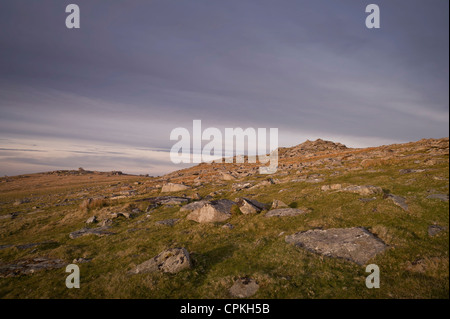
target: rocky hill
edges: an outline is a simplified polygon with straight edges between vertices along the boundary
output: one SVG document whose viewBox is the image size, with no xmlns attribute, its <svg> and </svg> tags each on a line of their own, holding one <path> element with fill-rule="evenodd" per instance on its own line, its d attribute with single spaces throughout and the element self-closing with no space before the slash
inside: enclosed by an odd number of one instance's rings
<svg viewBox="0 0 450 319">
<path fill-rule="evenodd" d="M 259 175 L 259 163 L 204 163 L 159 177 L 133 176 L 117 172 L 103 173 L 82 169 L 0 178 L 0 298 L 38 297 L 43 298 L 230 298 L 449 298 L 449 213 L 448 198 L 449 176 L 449 138 L 443 138 L 354 150 L 341 144 L 322 140 L 308 141 L 293 147 L 279 149 L 279 168 L 273 175 Z M 73 263 L 80 266 L 81 289 L 66 289 L 64 267 Z M 366 267 L 369 263 L 378 265 L 381 273 L 381 289 L 366 288 Z"/>
</svg>

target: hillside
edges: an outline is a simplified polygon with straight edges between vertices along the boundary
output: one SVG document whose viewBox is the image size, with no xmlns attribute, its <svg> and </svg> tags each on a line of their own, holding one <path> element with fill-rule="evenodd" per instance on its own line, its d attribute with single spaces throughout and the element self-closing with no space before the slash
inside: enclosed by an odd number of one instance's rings
<svg viewBox="0 0 450 319">
<path fill-rule="evenodd" d="M 308 141 L 293 147 L 279 149 L 279 169 L 274 175 L 259 175 L 258 164 L 204 163 L 159 177 L 136 176 L 115 172 L 104 173 L 83 170 L 59 171 L 0 178 L 0 298 L 360 298 L 449 298 L 449 138 L 443 138 L 354 150 L 341 144 L 322 140 Z M 66 264 L 79 264 L 81 276 L 81 289 L 66 289 Z M 380 289 L 367 289 L 365 267 L 374 263 L 380 267 Z"/>
</svg>

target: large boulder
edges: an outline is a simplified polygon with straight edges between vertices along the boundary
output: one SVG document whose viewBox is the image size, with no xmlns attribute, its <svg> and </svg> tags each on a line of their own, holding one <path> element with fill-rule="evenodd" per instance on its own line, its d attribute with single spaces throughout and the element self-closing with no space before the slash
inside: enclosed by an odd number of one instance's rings
<svg viewBox="0 0 450 319">
<path fill-rule="evenodd" d="M 386 249 L 385 243 L 376 237 L 363 227 L 354 227 L 352 228 L 338 228 L 323 230 L 309 230 L 305 232 L 301 232 L 291 235 L 285 237 L 286 242 L 313 252 L 319 254 L 331 257 L 342 258 L 356 263 L 360 265 L 364 265 L 371 259 Z"/>
<path fill-rule="evenodd" d="M 146 273 L 160 271 L 166 273 L 176 273 L 185 269 L 192 268 L 192 263 L 188 251 L 184 248 L 174 248 L 163 251 L 155 257 L 140 264 L 128 273 L 135 274 Z"/>
<path fill-rule="evenodd" d="M 196 209 L 190 213 L 187 217 L 188 220 L 192 220 L 200 223 L 217 222 L 221 222 L 231 218 L 231 209 L 235 202 L 228 200 L 215 200 L 207 203 L 201 207 Z"/>
<path fill-rule="evenodd" d="M 176 192 L 186 190 L 190 188 L 191 187 L 181 184 L 169 183 L 165 185 L 164 184 L 161 190 L 161 192 Z"/>
</svg>

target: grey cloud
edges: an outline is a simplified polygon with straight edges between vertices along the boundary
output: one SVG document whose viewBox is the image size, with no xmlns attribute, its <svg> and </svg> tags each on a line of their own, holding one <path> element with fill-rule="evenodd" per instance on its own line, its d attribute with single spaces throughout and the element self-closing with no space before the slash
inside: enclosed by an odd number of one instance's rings
<svg viewBox="0 0 450 319">
<path fill-rule="evenodd" d="M 53 138 L 125 145 L 136 148 L 169 150 L 172 143 L 169 139 L 170 130 L 179 126 L 190 128 L 193 119 L 202 119 L 205 126 L 230 127 L 277 127 L 281 130 L 298 132 L 300 144 L 302 134 L 366 137 L 370 140 L 411 141 L 426 137 L 448 137 L 449 83 L 448 1 L 433 0 L 395 1 L 377 0 L 381 10 L 381 30 L 368 30 L 364 25 L 366 3 L 358 1 L 306 0 L 214 0 L 168 1 L 164 0 L 100 1 L 77 0 L 81 10 L 81 30 L 67 30 L 64 26 L 66 2 L 55 0 L 23 1 L 3 0 L 0 4 L 0 38 L 0 134 L 32 138 Z"/>
</svg>

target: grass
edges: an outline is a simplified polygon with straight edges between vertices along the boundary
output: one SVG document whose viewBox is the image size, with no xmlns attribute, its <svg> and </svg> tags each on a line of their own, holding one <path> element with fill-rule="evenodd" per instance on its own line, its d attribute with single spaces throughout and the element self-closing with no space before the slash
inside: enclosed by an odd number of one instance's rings
<svg viewBox="0 0 450 319">
<path fill-rule="evenodd" d="M 309 214 L 282 218 L 267 218 L 262 215 L 242 215 L 238 209 L 233 209 L 232 219 L 225 221 L 234 225 L 234 229 L 221 228 L 224 223 L 200 224 L 185 219 L 187 213 L 179 212 L 179 207 L 161 207 L 130 220 L 118 220 L 111 229 L 116 235 L 105 237 L 87 236 L 71 240 L 67 234 L 85 226 L 86 219 L 105 211 L 135 207 L 145 211 L 148 203 L 135 200 L 159 195 L 158 191 L 148 191 L 154 180 L 142 177 L 117 176 L 94 179 L 76 179 L 71 183 L 58 179 L 57 186 L 52 185 L 51 179 L 44 177 L 49 188 L 36 191 L 28 186 L 44 183 L 36 177 L 26 178 L 28 185 L 14 179 L 13 191 L 3 185 L 0 189 L 1 216 L 16 211 L 22 211 L 15 219 L 0 219 L 0 244 L 20 244 L 50 240 L 56 242 L 21 251 L 15 247 L 0 249 L 0 264 L 7 264 L 21 259 L 43 256 L 62 259 L 70 263 L 77 257 L 92 258 L 92 262 L 81 264 L 81 289 L 68 289 L 64 286 L 67 273 L 62 269 L 41 271 L 32 275 L 0 279 L 0 298 L 230 298 L 228 290 L 236 278 L 250 276 L 258 281 L 260 288 L 252 298 L 449 298 L 449 208 L 448 203 L 426 198 L 430 192 L 448 193 L 448 156 L 442 156 L 441 161 L 422 173 L 400 174 L 400 168 L 423 168 L 423 162 L 416 164 L 413 160 L 385 161 L 370 164 L 374 170 L 350 170 L 345 167 L 330 171 L 323 167 L 307 169 L 301 174 L 320 173 L 325 180 L 320 183 L 289 182 L 232 192 L 233 180 L 207 184 L 177 195 L 199 193 L 202 197 L 221 188 L 224 192 L 215 198 L 249 197 L 270 205 L 274 199 L 282 200 L 291 207 L 308 208 Z M 296 232 L 319 228 L 353 227 L 364 226 L 389 245 L 389 249 L 369 262 L 379 265 L 381 272 L 381 289 L 369 289 L 365 288 L 366 268 L 343 260 L 320 256 L 285 243 L 284 237 Z M 191 255 L 195 267 L 173 275 L 158 273 L 131 275 L 126 274 L 134 266 L 155 256 L 166 248 L 186 246 Z M 320 190 L 320 186 L 338 183 L 352 185 L 376 185 L 393 194 L 406 197 L 410 209 L 406 212 L 380 194 L 372 202 L 362 203 L 358 194 Z M 118 192 L 122 188 L 139 189 L 136 196 L 114 201 L 101 200 L 87 204 L 86 199 Z M 428 236 L 428 226 L 436 223 L 447 228 L 435 237 Z M 170 218 L 181 219 L 173 227 L 156 225 L 156 221 Z M 240 181 L 256 184 L 268 176 L 251 176 Z M 13 200 L 31 196 L 32 202 L 13 206 Z M 410 152 L 416 156 L 429 156 L 421 152 Z M 296 178 L 294 169 L 287 177 Z M 441 176 L 444 180 L 435 180 L 432 176 Z M 67 198 L 63 206 L 54 206 Z M 274 176 L 282 181 L 286 176 Z"/>
</svg>

